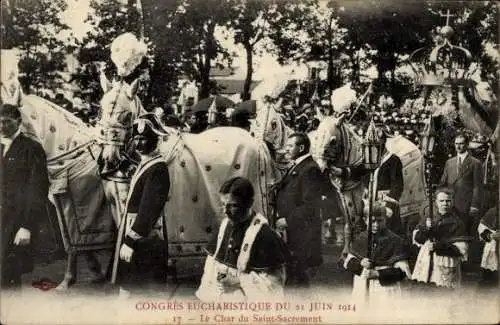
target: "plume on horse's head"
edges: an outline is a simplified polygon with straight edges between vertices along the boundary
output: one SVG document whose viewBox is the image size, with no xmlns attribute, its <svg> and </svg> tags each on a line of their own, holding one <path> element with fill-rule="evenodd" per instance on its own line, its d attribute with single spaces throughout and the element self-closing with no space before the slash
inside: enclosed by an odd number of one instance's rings
<svg viewBox="0 0 500 325">
<path fill-rule="evenodd" d="M 1 81 L 0 98 L 2 103 L 6 103 L 18 106 L 22 106 L 22 97 L 23 95 L 21 86 L 18 78 L 19 74 L 18 62 L 19 60 L 17 54 L 14 50 L 1 50 L 0 57 L 1 55 L 1 65 L 0 69 Z"/>
<path fill-rule="evenodd" d="M 101 108 L 100 123 L 106 125 L 130 127 L 133 121 L 140 113 L 141 104 L 139 100 L 136 96 L 139 84 L 139 80 L 136 76 L 135 72 L 140 66 L 146 56 L 147 46 L 142 40 L 138 40 L 132 33 L 124 33 L 115 38 L 111 44 L 111 58 L 117 70 L 120 81 L 111 83 L 104 73 L 104 69 L 101 69 L 100 80 L 104 95 L 101 101 Z"/>
<path fill-rule="evenodd" d="M 271 145 L 274 150 L 279 150 L 283 148 L 286 142 L 287 138 L 292 132 L 290 128 L 285 123 L 282 117 L 278 112 L 275 105 L 270 103 L 266 103 L 260 100 L 256 100 L 257 110 L 255 125 L 255 130 L 252 130 L 257 138 L 265 141 Z"/>
</svg>

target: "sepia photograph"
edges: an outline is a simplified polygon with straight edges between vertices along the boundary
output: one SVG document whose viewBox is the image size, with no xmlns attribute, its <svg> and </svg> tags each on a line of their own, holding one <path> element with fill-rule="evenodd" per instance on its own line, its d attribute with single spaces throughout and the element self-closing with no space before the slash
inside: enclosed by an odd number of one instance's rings
<svg viewBox="0 0 500 325">
<path fill-rule="evenodd" d="M 0 324 L 204 324 L 494 324 L 500 322 L 499 144 L 499 1 L 395 0 L 1 0 L 0 49 Z"/>
</svg>

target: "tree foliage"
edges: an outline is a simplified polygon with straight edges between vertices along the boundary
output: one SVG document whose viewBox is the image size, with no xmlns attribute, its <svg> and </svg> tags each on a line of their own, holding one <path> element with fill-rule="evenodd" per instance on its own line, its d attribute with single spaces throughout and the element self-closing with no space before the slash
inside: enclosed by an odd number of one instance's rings
<svg viewBox="0 0 500 325">
<path fill-rule="evenodd" d="M 269 37 L 272 41 L 272 45 L 267 50 L 278 55 L 278 61 L 282 64 L 292 61 L 299 61 L 311 51 L 311 45 L 310 38 L 314 33 L 315 24 L 317 23 L 315 13 L 318 8 L 318 0 L 292 0 L 288 1 L 284 0 L 280 0 L 275 2 L 277 3 L 277 14 L 269 23 L 270 28 Z"/>
<path fill-rule="evenodd" d="M 392 2 L 377 0 L 362 1 L 354 0 L 352 1 L 337 1 L 333 2 L 334 7 L 338 9 L 339 15 L 339 25 L 344 27 L 348 30 L 347 37 L 351 46 L 356 50 L 365 49 L 370 59 L 377 68 L 378 72 L 378 90 L 386 91 L 394 87 L 395 77 L 395 70 L 398 65 L 398 55 L 407 54 L 426 44 L 431 44 L 430 33 L 435 25 L 435 19 L 421 1 L 402 1 Z"/>
<path fill-rule="evenodd" d="M 182 72 L 200 83 L 200 98 L 207 97 L 211 89 L 210 76 L 211 65 L 222 66 L 222 62 L 230 62 L 232 58 L 231 53 L 221 45 L 220 41 L 215 36 L 216 27 L 227 26 L 229 21 L 233 18 L 234 13 L 232 0 L 214 0 L 210 1 L 200 0 L 184 0 L 179 6 L 167 25 L 172 35 L 171 39 L 176 39 L 169 45 L 174 52 L 177 65 Z"/>
<path fill-rule="evenodd" d="M 236 44 L 242 44 L 245 50 L 247 65 L 247 72 L 244 85 L 242 92 L 242 100 L 250 99 L 250 87 L 252 82 L 253 70 L 253 59 L 258 44 L 267 36 L 268 28 L 268 21 L 276 12 L 276 5 L 269 1 L 261 0 L 236 0 L 233 9 L 236 10 L 236 17 L 230 22 L 230 26 L 234 31 L 234 39 Z"/>
<path fill-rule="evenodd" d="M 1 30 L 2 48 L 19 50 L 20 56 L 19 66 L 20 70 L 20 81 L 25 92 L 39 91 L 44 88 L 53 89 L 59 88 L 64 81 L 60 73 L 65 69 L 65 56 L 74 50 L 72 39 L 62 40 L 56 37 L 60 32 L 70 28 L 61 22 L 58 15 L 67 8 L 64 0 L 11 0 L 2 2 L 1 15 Z"/>
<path fill-rule="evenodd" d="M 93 28 L 87 32 L 86 36 L 78 43 L 79 49 L 77 56 L 80 66 L 78 71 L 72 76 L 83 92 L 89 95 L 88 101 L 97 102 L 102 96 L 102 91 L 99 84 L 99 77 L 100 65 L 103 64 L 107 69 L 108 75 L 112 75 L 116 72 L 110 57 L 110 45 L 114 38 L 123 33 L 128 32 L 134 32 L 132 26 L 137 26 L 137 16 L 131 17 L 130 12 L 121 0 L 90 0 L 90 6 L 91 10 L 88 14 L 85 22 L 90 23 Z M 133 24 L 131 18 L 135 18 L 136 24 Z"/>
</svg>

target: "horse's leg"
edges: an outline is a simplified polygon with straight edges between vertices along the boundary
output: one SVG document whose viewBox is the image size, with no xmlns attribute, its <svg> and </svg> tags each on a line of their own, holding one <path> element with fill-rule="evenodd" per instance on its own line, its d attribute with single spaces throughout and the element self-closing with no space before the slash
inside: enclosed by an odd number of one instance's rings
<svg viewBox="0 0 500 325">
<path fill-rule="evenodd" d="M 102 272 L 101 265 L 99 261 L 93 251 L 88 251 L 84 254 L 88 265 L 93 277 L 92 277 L 91 281 L 92 283 L 96 283 L 101 282 L 105 280 L 105 276 Z"/>
<path fill-rule="evenodd" d="M 67 266 L 63 281 L 56 287 L 56 291 L 57 290 L 63 291 L 66 290 L 76 282 L 77 274 L 77 268 L 78 254 L 76 250 L 77 249 L 70 248 L 68 255 Z"/>
</svg>

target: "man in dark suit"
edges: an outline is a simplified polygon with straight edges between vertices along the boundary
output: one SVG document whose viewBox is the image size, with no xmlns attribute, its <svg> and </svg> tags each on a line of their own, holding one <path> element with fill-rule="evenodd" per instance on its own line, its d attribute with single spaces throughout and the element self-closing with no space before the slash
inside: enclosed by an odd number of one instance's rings
<svg viewBox="0 0 500 325">
<path fill-rule="evenodd" d="M 310 141 L 306 134 L 300 133 L 295 133 L 288 138 L 286 149 L 286 156 L 293 164 L 285 175 L 277 192 L 277 216 L 276 227 L 278 231 L 286 231 L 287 236 L 286 241 L 292 255 L 292 259 L 287 274 L 287 285 L 294 287 L 307 287 L 309 283 L 309 277 L 307 270 L 312 267 L 316 267 L 322 263 L 321 238 L 321 219 L 320 212 L 322 196 L 325 191 L 325 180 L 322 176 L 320 168 L 309 153 L 310 147 Z"/>
<path fill-rule="evenodd" d="M 477 215 L 480 201 L 481 173 L 481 165 L 480 161 L 473 157 L 467 152 L 468 140 L 467 135 L 460 134 L 455 137 L 455 145 L 457 156 L 447 160 L 444 169 L 443 174 L 441 178 L 440 185 L 452 189 L 454 193 L 454 207 L 462 215 L 461 217 L 466 227 L 467 233 L 471 235 L 476 232 L 473 229 L 473 217 Z"/>
<path fill-rule="evenodd" d="M 21 120 L 21 113 L 17 107 L 7 104 L 1 104 L 0 109 L 0 177 L 1 197 L 0 206 L 1 252 L 1 284 L 3 288 L 13 288 L 21 286 L 21 274 L 31 272 L 34 266 L 33 245 L 35 237 L 38 231 L 38 221 L 47 216 L 46 211 L 49 184 L 47 166 L 46 155 L 41 145 L 37 142 L 27 137 L 20 130 Z"/>
</svg>

